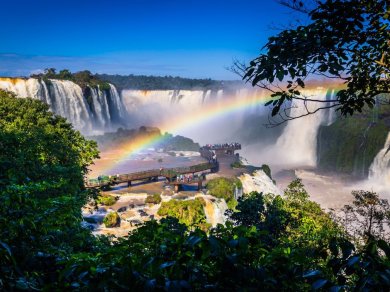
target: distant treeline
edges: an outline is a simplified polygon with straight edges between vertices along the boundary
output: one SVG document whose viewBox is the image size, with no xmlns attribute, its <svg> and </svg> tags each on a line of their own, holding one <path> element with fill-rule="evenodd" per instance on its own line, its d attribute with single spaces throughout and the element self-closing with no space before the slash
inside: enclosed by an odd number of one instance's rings
<svg viewBox="0 0 390 292">
<path fill-rule="evenodd" d="M 95 76 L 100 79 L 113 84 L 117 87 L 118 90 L 126 89 L 149 90 L 174 90 L 178 89 L 187 90 L 209 90 L 215 90 L 227 88 L 239 85 L 243 85 L 243 81 L 224 81 L 208 79 L 195 79 L 167 76 L 159 76 L 131 75 L 126 76 L 118 75 L 96 74 Z"/>
<path fill-rule="evenodd" d="M 100 89 L 109 90 L 109 86 L 108 83 L 113 83 L 119 91 L 125 89 L 150 90 L 216 90 L 233 88 L 237 86 L 243 86 L 243 81 L 229 81 L 206 79 L 194 79 L 169 76 L 157 76 L 135 75 L 131 74 L 126 76 L 121 75 L 93 74 L 87 70 L 72 73 L 69 69 L 65 69 L 57 71 L 55 68 L 46 68 L 43 73 L 33 74 L 29 77 L 36 78 L 45 80 L 52 79 L 67 80 L 72 81 L 84 88 L 87 86 L 95 86 L 99 85 Z"/>
<path fill-rule="evenodd" d="M 87 86 L 95 87 L 99 86 L 100 90 L 110 90 L 110 87 L 107 81 L 104 81 L 91 73 L 90 71 L 86 70 L 81 71 L 72 73 L 69 69 L 65 69 L 58 71 L 54 68 L 46 68 L 43 73 L 33 74 L 29 77 L 41 79 L 46 81 L 49 79 L 68 80 L 73 82 L 77 84 L 84 90 L 85 90 Z"/>
</svg>

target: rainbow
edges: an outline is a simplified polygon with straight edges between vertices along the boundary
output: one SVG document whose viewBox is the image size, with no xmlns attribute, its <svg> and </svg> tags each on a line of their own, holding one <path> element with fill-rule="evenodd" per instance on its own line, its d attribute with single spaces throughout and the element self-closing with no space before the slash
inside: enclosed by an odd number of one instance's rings
<svg viewBox="0 0 390 292">
<path fill-rule="evenodd" d="M 227 97 L 222 100 L 208 103 L 207 106 L 200 111 L 195 112 L 190 115 L 179 115 L 162 123 L 158 126 L 162 132 L 176 133 L 193 125 L 200 123 L 206 122 L 209 120 L 252 107 L 255 105 L 262 105 L 273 99 L 268 95 L 264 95 L 264 92 L 244 98 L 236 97 Z M 117 152 L 114 160 L 99 160 L 95 163 L 99 165 L 98 169 L 101 174 L 108 172 L 125 160 L 129 159 L 132 155 L 144 149 L 150 148 L 162 141 L 163 136 L 159 135 L 153 135 L 146 137 L 139 137 L 121 145 Z"/>
</svg>

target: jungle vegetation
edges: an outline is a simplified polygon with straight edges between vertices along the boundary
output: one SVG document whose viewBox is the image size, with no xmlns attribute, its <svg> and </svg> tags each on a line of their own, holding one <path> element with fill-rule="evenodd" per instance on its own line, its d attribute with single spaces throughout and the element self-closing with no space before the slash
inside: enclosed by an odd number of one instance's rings
<svg viewBox="0 0 390 292">
<path fill-rule="evenodd" d="M 168 216 L 159 222 L 150 221 L 122 238 L 94 237 L 89 230 L 82 227 L 81 207 L 96 194 L 84 188 L 83 182 L 88 166 L 98 155 L 96 142 L 85 140 L 66 120 L 51 113 L 46 105 L 36 100 L 14 98 L 12 94 L 0 91 L 0 227 L 0 290 L 31 290 L 137 291 L 142 290 L 228 290 L 301 291 L 320 290 L 343 291 L 388 291 L 390 287 L 390 246 L 387 232 L 390 212 L 388 202 L 372 191 L 357 191 L 353 193 L 355 199 L 352 204 L 344 208 L 345 219 L 325 213 L 318 204 L 311 202 L 301 181 L 295 179 L 286 189 L 283 196 L 250 193 L 239 199 L 236 210 L 228 212 L 229 219 L 225 226 L 205 230 Z M 345 79 L 346 87 L 337 94 L 334 104 L 342 114 L 351 114 L 375 103 L 374 98 L 379 92 L 388 92 L 389 9 L 387 0 L 318 1 L 318 6 L 310 12 L 311 24 L 284 31 L 269 40 L 265 53 L 251 63 L 246 76 L 254 85 L 265 81 L 267 86 L 277 80 L 287 80 L 286 88 L 274 92 L 273 114 L 277 116 L 285 102 L 300 98 L 300 91 L 305 85 L 305 77 L 316 74 Z"/>
<path fill-rule="evenodd" d="M 79 85 L 83 89 L 84 94 L 88 96 L 88 87 L 92 87 L 97 88 L 98 86 L 100 90 L 104 90 L 109 91 L 110 87 L 109 83 L 97 77 L 87 70 L 85 70 L 73 73 L 67 69 L 63 69 L 58 72 L 55 68 L 46 68 L 43 73 L 37 74 L 33 74 L 29 77 L 43 79 L 46 82 L 50 83 L 50 79 L 68 80 L 73 82 Z"/>
<path fill-rule="evenodd" d="M 226 226 L 218 225 L 215 229 L 207 226 L 201 200 L 162 203 L 161 214 L 167 217 L 159 222 L 152 220 L 122 238 L 94 237 L 89 229 L 82 228 L 81 207 L 97 195 L 83 188 L 83 178 L 89 165 L 98 155 L 96 143 L 85 139 L 62 118 L 51 113 L 46 105 L 36 100 L 15 98 L 12 94 L 0 91 L 0 194 L 2 201 L 0 208 L 0 289 L 5 290 L 69 290 L 106 291 L 195 289 L 200 290 L 315 290 L 322 289 L 345 290 L 368 290 L 385 291 L 390 287 L 390 245 L 383 227 L 388 226 L 389 204 L 375 193 L 362 191 L 355 193 L 356 201 L 345 209 L 350 224 L 346 224 L 321 210 L 319 205 L 310 201 L 302 183 L 298 180 L 291 183 L 283 196 L 265 195 L 258 193 L 247 194 L 239 200 L 235 211 L 229 211 Z M 231 187 L 232 182 L 218 181 L 208 187 L 224 198 L 230 195 L 224 185 Z M 118 226 L 120 218 L 114 212 L 104 220 L 107 226 Z M 187 209 L 191 212 L 183 212 L 182 204 L 188 204 Z M 354 218 L 358 219 L 359 228 L 357 233 Z"/>
<path fill-rule="evenodd" d="M 113 84 L 120 90 L 124 89 L 147 90 L 216 90 L 223 89 L 227 87 L 233 87 L 236 85 L 242 85 L 241 82 L 235 81 L 221 81 L 209 79 L 195 79 L 178 77 L 168 76 L 155 76 L 135 75 L 131 74 L 127 76 L 119 75 L 98 74 L 95 76 L 100 79 Z"/>
</svg>

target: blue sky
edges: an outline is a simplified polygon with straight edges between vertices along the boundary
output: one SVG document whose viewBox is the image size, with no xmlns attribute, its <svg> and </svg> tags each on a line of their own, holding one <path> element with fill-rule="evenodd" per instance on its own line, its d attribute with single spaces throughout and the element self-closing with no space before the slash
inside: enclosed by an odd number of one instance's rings
<svg viewBox="0 0 390 292">
<path fill-rule="evenodd" d="M 294 17 L 289 10 L 272 0 L 164 0 L 131 0 L 125 1 L 107 0 L 64 0 L 58 1 L 50 0 L 0 0 L 1 7 L 0 76 L 25 76 L 48 67 L 60 69 L 66 68 L 74 71 L 86 69 L 99 73 L 120 74 L 170 75 L 196 78 L 237 79 L 235 75 L 226 69 L 236 59 L 248 61 L 257 55 L 269 36 L 278 32 L 270 28 L 273 24 L 287 24 Z"/>
</svg>

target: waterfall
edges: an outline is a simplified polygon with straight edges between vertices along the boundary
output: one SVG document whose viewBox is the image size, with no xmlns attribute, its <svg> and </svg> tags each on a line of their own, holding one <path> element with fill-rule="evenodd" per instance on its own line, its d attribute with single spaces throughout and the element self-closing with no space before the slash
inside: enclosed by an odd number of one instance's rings
<svg viewBox="0 0 390 292">
<path fill-rule="evenodd" d="M 369 169 L 369 175 L 368 182 L 369 186 L 375 191 L 382 192 L 390 192 L 390 133 L 389 131 L 384 147 L 379 152 L 374 159 Z"/>
<path fill-rule="evenodd" d="M 242 188 L 238 188 L 236 185 L 234 192 L 234 197 L 237 201 L 239 199 L 243 196 L 243 192 Z"/>
<path fill-rule="evenodd" d="M 328 126 L 332 124 L 333 124 L 336 119 L 336 113 L 334 108 L 329 108 L 327 111 L 327 120 L 326 125 Z M 334 89 L 331 91 L 330 98 L 328 99 L 332 100 L 335 97 L 336 91 Z M 329 103 L 328 103 L 329 106 L 333 104 Z"/>
<path fill-rule="evenodd" d="M 163 132 L 172 128 L 178 129 L 173 134 L 190 137 L 200 143 L 210 143 L 211 140 L 217 143 L 222 143 L 228 140 L 239 140 L 236 133 L 243 132 L 243 123 L 250 115 L 257 114 L 255 115 L 263 114 L 266 118 L 265 109 L 259 101 L 264 100 L 269 94 L 264 91 L 246 88 L 236 88 L 238 89 L 200 90 L 123 90 L 121 94 L 124 106 L 128 114 L 131 118 L 131 122 L 133 126 L 151 125 L 160 127 Z M 203 111 L 211 114 L 203 119 L 194 118 L 194 123 L 182 129 L 180 125 L 171 125 L 172 118 L 185 121 L 197 116 L 201 116 Z M 237 108 L 226 110 L 226 103 L 237 101 Z M 251 124 L 256 128 L 258 125 Z"/>
<path fill-rule="evenodd" d="M 125 118 L 126 116 L 126 112 L 120 96 L 117 90 L 114 85 L 110 84 L 109 83 L 110 89 L 110 99 L 113 105 L 113 108 L 112 113 L 118 117 L 115 118 L 118 118 L 120 120 Z"/>
<path fill-rule="evenodd" d="M 218 223 L 219 224 L 225 224 L 226 220 L 226 218 L 224 214 L 228 207 L 225 201 L 226 200 L 215 198 L 209 195 L 205 196 L 200 196 L 204 199 L 205 203 L 204 209 L 206 217 L 207 222 L 211 224 L 213 226 L 211 227 L 216 227 Z"/>
<path fill-rule="evenodd" d="M 314 114 L 299 118 L 288 122 L 282 134 L 278 139 L 275 147 L 278 153 L 278 159 L 286 165 L 299 166 L 308 166 L 315 167 L 317 159 L 317 135 L 319 127 L 324 121 L 325 115 L 324 111 L 319 111 Z M 326 100 L 326 89 L 320 87 L 314 90 L 303 90 L 301 95 L 318 100 Z M 305 105 L 303 101 L 299 100 L 295 101 L 290 112 L 290 117 L 297 117 L 307 113 Z M 310 102 L 306 105 L 309 111 L 315 110 L 320 104 L 316 102 Z"/>
<path fill-rule="evenodd" d="M 91 86 L 87 86 L 86 91 L 91 94 L 84 93 L 80 86 L 71 81 L 54 79 L 44 80 L 33 78 L 0 78 L 0 89 L 6 90 L 15 93 L 17 97 L 24 98 L 29 97 L 40 100 L 48 104 L 51 110 L 57 114 L 66 118 L 73 124 L 75 128 L 89 135 L 91 131 L 112 130 L 116 125 L 121 123 L 126 117 L 126 112 L 121 99 L 115 87 L 111 83 L 109 91 Z"/>
<path fill-rule="evenodd" d="M 0 78 L 0 88 L 14 93 L 18 96 L 25 98 L 26 97 L 31 97 L 36 99 L 45 100 L 45 97 L 40 95 L 41 89 L 41 83 L 36 79 L 11 78 Z"/>
<path fill-rule="evenodd" d="M 248 194 L 252 192 L 257 192 L 267 194 L 282 195 L 282 193 L 279 189 L 274 183 L 265 173 L 263 170 L 256 170 L 252 175 L 246 174 L 241 175 L 239 178 L 242 183 L 243 189 L 243 193 Z"/>
<path fill-rule="evenodd" d="M 91 112 L 88 105 L 86 100 L 83 95 L 81 87 L 74 83 L 70 81 L 64 80 L 56 80 L 52 79 L 54 80 L 50 80 L 51 88 L 53 93 L 51 97 L 52 102 L 51 105 L 54 112 L 62 116 L 67 118 L 77 129 L 83 129 L 84 131 L 88 131 L 92 129 L 92 123 Z"/>
<path fill-rule="evenodd" d="M 91 88 L 91 95 L 95 116 L 95 120 L 102 128 L 106 127 L 110 120 L 111 120 L 109 108 L 107 100 L 106 92 L 102 91 L 97 88 Z"/>
</svg>

